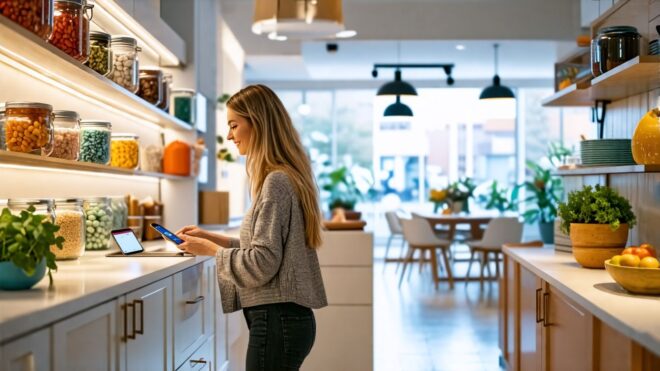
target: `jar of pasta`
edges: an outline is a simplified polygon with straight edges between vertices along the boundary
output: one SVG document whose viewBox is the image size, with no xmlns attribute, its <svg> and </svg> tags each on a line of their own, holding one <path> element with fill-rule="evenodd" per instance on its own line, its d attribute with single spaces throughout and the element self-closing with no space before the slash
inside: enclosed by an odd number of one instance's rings
<svg viewBox="0 0 660 371">
<path fill-rule="evenodd" d="M 53 150 L 49 156 L 52 157 L 76 161 L 78 160 L 80 147 L 80 124 L 79 115 L 73 111 L 54 111 L 54 137 Z"/>
<path fill-rule="evenodd" d="M 133 169 L 137 169 L 139 162 L 139 146 L 138 141 L 139 137 L 137 135 L 124 133 L 113 133 L 111 139 L 111 166 Z"/>
<path fill-rule="evenodd" d="M 86 224 L 86 220 L 83 208 L 83 200 L 74 198 L 68 199 L 54 199 L 55 209 L 55 222 L 60 228 L 56 235 L 64 237 L 64 241 L 62 249 L 51 247 L 51 251 L 55 254 L 57 260 L 63 260 L 76 259 L 82 256 L 85 250 Z"/>
<path fill-rule="evenodd" d="M 53 146 L 53 121 L 52 106 L 47 104 L 27 102 L 7 102 L 5 106 L 5 120 L 2 131 L 5 141 L 6 149 L 9 151 L 36 154 L 47 156 L 52 152 Z"/>
<path fill-rule="evenodd" d="M 110 198 L 105 197 L 84 198 L 83 205 L 86 218 L 85 224 L 86 232 L 86 250 L 103 250 L 108 248 L 113 224 L 113 216 L 111 206 Z"/>
<path fill-rule="evenodd" d="M 106 121 L 85 120 L 81 121 L 80 150 L 79 161 L 108 165 L 110 161 L 110 150 L 111 128 L 111 123 Z"/>
</svg>

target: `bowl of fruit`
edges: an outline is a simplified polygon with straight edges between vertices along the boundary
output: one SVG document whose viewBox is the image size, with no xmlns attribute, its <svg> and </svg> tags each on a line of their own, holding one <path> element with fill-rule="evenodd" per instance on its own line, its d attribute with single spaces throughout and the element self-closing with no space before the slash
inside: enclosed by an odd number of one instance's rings
<svg viewBox="0 0 660 371">
<path fill-rule="evenodd" d="M 641 294 L 645 294 L 660 295 L 660 263 L 656 257 L 656 253 L 654 247 L 649 244 L 643 244 L 638 247 L 629 247 L 624 250 L 621 255 L 617 255 L 605 261 L 605 266 L 606 270 L 615 281 L 621 286 L 632 293 Z"/>
</svg>

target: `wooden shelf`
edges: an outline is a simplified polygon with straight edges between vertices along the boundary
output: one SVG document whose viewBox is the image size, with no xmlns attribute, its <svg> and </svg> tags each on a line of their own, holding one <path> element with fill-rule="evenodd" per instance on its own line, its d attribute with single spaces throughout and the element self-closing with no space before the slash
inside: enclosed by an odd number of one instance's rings
<svg viewBox="0 0 660 371">
<path fill-rule="evenodd" d="M 562 176 L 593 175 L 610 174 L 640 173 L 660 172 L 660 165 L 625 165 L 623 166 L 585 166 L 572 169 L 557 170 L 555 174 Z"/>
<path fill-rule="evenodd" d="M 137 170 L 133 170 L 91 163 L 85 162 L 80 162 L 22 153 L 0 150 L 0 165 L 9 165 L 67 170 L 131 176 L 144 176 L 162 179 L 177 180 L 191 180 L 197 178 L 192 176 L 186 177 L 160 173 L 145 172 Z"/>
<path fill-rule="evenodd" d="M 577 83 L 570 85 L 570 86 L 559 91 L 542 101 L 542 106 L 547 107 L 576 106 L 590 106 L 594 104 L 589 95 L 588 89 L 590 86 L 590 81 L 585 81 L 583 82 Z"/>
<path fill-rule="evenodd" d="M 4 63 L 18 70 L 64 91 L 80 96 L 91 103 L 102 108 L 109 109 L 133 119 L 138 124 L 145 121 L 165 128 L 186 131 L 195 130 L 190 125 L 165 112 L 92 70 L 5 17 L 0 16 L 0 63 Z"/>
</svg>

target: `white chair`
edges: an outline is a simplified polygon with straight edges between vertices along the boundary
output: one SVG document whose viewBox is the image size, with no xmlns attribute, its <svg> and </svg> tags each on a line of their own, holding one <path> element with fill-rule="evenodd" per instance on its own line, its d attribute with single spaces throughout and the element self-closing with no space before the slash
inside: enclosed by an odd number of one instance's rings
<svg viewBox="0 0 660 371">
<path fill-rule="evenodd" d="M 490 275 L 490 270 L 489 266 L 490 260 L 489 256 L 493 253 L 496 270 L 496 277 L 499 277 L 499 264 L 502 251 L 502 245 L 507 244 L 520 243 L 522 239 L 523 225 L 516 217 L 502 217 L 492 219 L 488 224 L 486 228 L 482 239 L 478 241 L 468 242 L 471 254 L 466 277 L 469 277 L 472 264 L 477 254 L 481 255 L 480 260 L 481 264 L 480 277 L 480 282 L 483 283 L 484 271 L 487 267 Z"/>
<path fill-rule="evenodd" d="M 412 262 L 413 255 L 416 250 L 421 251 L 420 264 L 422 264 L 425 255 L 425 251 L 430 251 L 430 257 L 435 288 L 437 289 L 439 282 L 438 269 L 437 250 L 441 251 L 450 289 L 453 289 L 454 285 L 452 273 L 447 253 L 451 242 L 447 240 L 438 238 L 432 229 L 430 224 L 424 219 L 412 218 L 414 219 L 401 219 L 404 237 L 408 243 L 409 247 L 404 263 L 399 284 L 400 286 L 403 279 L 407 265 Z"/>
<path fill-rule="evenodd" d="M 392 240 L 395 238 L 401 238 L 401 255 L 403 255 L 403 251 L 405 246 L 405 240 L 403 236 L 403 232 L 399 217 L 396 211 L 385 211 L 385 217 L 390 231 L 390 235 L 387 242 L 385 254 L 385 259 L 387 262 L 388 254 Z"/>
</svg>

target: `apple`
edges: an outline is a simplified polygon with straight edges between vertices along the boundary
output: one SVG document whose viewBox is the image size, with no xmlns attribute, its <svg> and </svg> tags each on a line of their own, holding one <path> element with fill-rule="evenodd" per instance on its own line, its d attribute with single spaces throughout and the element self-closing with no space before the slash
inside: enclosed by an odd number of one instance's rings
<svg viewBox="0 0 660 371">
<path fill-rule="evenodd" d="M 636 247 L 627 247 L 629 248 L 625 248 L 621 254 L 621 255 L 632 254 L 633 254 L 633 252 L 635 248 Z"/>
<path fill-rule="evenodd" d="M 631 254 L 625 254 L 621 256 L 620 263 L 621 266 L 634 267 L 638 267 L 640 263 L 640 259 L 637 255 Z"/>
<path fill-rule="evenodd" d="M 620 265 L 620 263 L 622 256 L 620 255 L 614 255 L 610 260 L 610 264 L 615 265 Z"/>
<path fill-rule="evenodd" d="M 647 250 L 649 249 L 638 247 L 640 248 L 633 248 L 633 254 L 638 256 L 641 259 L 643 259 L 647 257 L 651 257 L 652 256 L 650 250 Z"/>
<path fill-rule="evenodd" d="M 640 260 L 639 267 L 642 268 L 647 268 L 656 269 L 660 267 L 660 262 L 654 257 L 649 256 L 644 258 Z"/>
<path fill-rule="evenodd" d="M 648 243 L 644 243 L 640 245 L 640 248 L 648 250 L 650 252 L 650 256 L 658 258 L 657 257 L 656 251 L 654 246 Z"/>
</svg>

